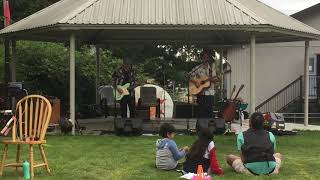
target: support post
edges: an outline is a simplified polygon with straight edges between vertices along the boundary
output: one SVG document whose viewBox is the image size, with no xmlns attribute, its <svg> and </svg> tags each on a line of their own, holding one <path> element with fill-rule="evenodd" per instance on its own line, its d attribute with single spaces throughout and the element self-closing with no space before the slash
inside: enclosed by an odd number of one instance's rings
<svg viewBox="0 0 320 180">
<path fill-rule="evenodd" d="M 5 92 L 5 96 L 9 95 L 7 94 L 7 90 L 8 82 L 9 84 L 11 78 L 10 77 L 10 41 L 6 36 L 4 39 L 4 78 Z"/>
<path fill-rule="evenodd" d="M 304 126 L 308 126 L 309 107 L 309 40 L 306 40 L 305 43 L 305 47 L 304 64 Z"/>
<path fill-rule="evenodd" d="M 250 48 L 250 113 L 254 113 L 255 111 L 255 83 L 255 69 L 256 51 L 256 42 L 255 35 L 253 34 L 251 34 L 251 38 L 250 38 L 251 43 Z"/>
<path fill-rule="evenodd" d="M 11 82 L 16 82 L 16 42 L 15 40 L 11 40 L 11 46 L 10 50 L 11 50 L 10 54 L 11 54 L 10 66 L 11 78 Z M 16 99 L 17 98 L 13 97 L 11 99 L 11 109 L 14 110 L 16 109 Z"/>
<path fill-rule="evenodd" d="M 9 62 L 10 56 L 10 41 L 9 39 L 5 37 L 4 40 L 4 78 L 4 82 L 3 80 L 5 87 L 5 96 L 9 95 L 8 94 L 7 89 L 8 82 L 9 82 L 11 78 L 10 77 L 10 60 Z M 9 24 L 5 17 L 6 15 L 6 0 L 3 0 L 3 7 L 4 23 L 4 27 L 6 27 L 10 25 L 10 21 Z"/>
<path fill-rule="evenodd" d="M 16 41 L 14 40 L 10 41 L 12 42 L 11 53 L 10 69 L 11 75 L 11 82 L 16 82 Z"/>
<path fill-rule="evenodd" d="M 224 96 L 224 89 L 225 91 L 224 86 L 224 74 L 222 74 L 220 83 L 221 95 L 220 99 L 223 100 Z M 224 57 L 223 52 L 223 48 L 221 48 L 220 51 L 220 73 L 223 73 L 224 72 L 223 63 L 223 55 Z"/>
<path fill-rule="evenodd" d="M 97 46 L 95 46 L 96 50 L 96 83 L 95 81 L 96 85 L 96 104 L 100 104 L 99 95 L 99 91 L 98 93 L 100 82 L 100 48 Z"/>
<path fill-rule="evenodd" d="M 76 39 L 74 34 L 71 34 L 70 37 L 70 73 L 70 118 L 72 122 L 73 125 L 72 130 L 72 135 L 75 135 L 75 39 Z"/>
</svg>

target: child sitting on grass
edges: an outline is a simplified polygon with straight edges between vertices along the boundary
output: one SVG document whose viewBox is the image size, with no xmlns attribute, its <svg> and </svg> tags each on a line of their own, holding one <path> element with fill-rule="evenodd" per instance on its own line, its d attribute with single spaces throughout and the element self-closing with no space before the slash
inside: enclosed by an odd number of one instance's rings
<svg viewBox="0 0 320 180">
<path fill-rule="evenodd" d="M 204 173 L 205 172 L 210 172 L 214 174 L 218 174 L 220 177 L 223 173 L 222 169 L 219 165 L 216 155 L 216 149 L 215 145 L 213 141 L 213 135 L 208 128 L 202 128 L 198 134 L 198 138 L 192 146 L 189 153 L 186 156 L 186 160 L 183 164 L 183 169 L 186 173 L 190 172 L 193 173 L 197 173 L 197 169 L 198 165 L 202 165 Z"/>
<path fill-rule="evenodd" d="M 173 125 L 166 123 L 164 123 L 160 128 L 159 135 L 163 137 L 163 139 L 158 139 L 156 143 L 157 152 L 156 153 L 156 167 L 160 169 L 167 170 L 171 170 L 177 168 L 178 163 L 177 161 L 184 157 L 190 148 L 186 146 L 180 149 L 178 149 L 176 144 L 174 140 L 171 140 L 175 137 L 176 131 Z"/>
</svg>

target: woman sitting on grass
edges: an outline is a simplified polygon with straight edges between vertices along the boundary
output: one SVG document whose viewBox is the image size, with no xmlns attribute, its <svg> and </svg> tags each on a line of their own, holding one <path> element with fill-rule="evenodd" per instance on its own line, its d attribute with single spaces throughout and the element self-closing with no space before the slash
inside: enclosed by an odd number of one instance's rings
<svg viewBox="0 0 320 180">
<path fill-rule="evenodd" d="M 177 168 L 178 163 L 177 161 L 184 157 L 190 148 L 186 146 L 179 150 L 174 140 L 173 139 L 175 135 L 176 131 L 174 127 L 171 124 L 165 123 L 160 127 L 159 135 L 163 137 L 163 139 L 161 139 L 157 140 L 156 145 L 157 149 L 156 156 L 156 167 L 160 169 L 167 170 L 171 170 Z"/>
<path fill-rule="evenodd" d="M 271 132 L 266 131 L 263 127 L 264 123 L 264 119 L 263 114 L 259 112 L 256 112 L 252 114 L 249 122 L 250 126 L 248 130 L 238 134 L 237 139 L 237 147 L 240 152 L 240 156 L 232 155 L 233 154 L 227 156 L 227 162 L 236 172 L 245 174 L 262 175 L 267 175 L 278 174 L 283 160 L 283 156 L 279 153 L 275 153 L 276 144 L 276 140 L 274 136 Z"/>
<path fill-rule="evenodd" d="M 198 165 L 202 165 L 204 173 L 205 172 L 210 172 L 214 174 L 218 174 L 220 177 L 223 173 L 222 169 L 219 165 L 216 155 L 216 149 L 215 145 L 213 141 L 213 135 L 208 128 L 202 128 L 198 134 L 198 139 L 192 146 L 189 153 L 186 156 L 186 160 L 183 164 L 183 170 L 187 173 L 189 172 L 193 173 L 197 173 L 197 169 Z"/>
</svg>

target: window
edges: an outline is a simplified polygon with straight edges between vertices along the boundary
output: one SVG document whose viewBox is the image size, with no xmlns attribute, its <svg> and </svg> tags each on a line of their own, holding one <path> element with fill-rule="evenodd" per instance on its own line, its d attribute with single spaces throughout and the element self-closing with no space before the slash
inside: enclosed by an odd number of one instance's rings
<svg viewBox="0 0 320 180">
<path fill-rule="evenodd" d="M 315 69 L 315 58 L 314 57 L 310 57 L 309 60 L 309 71 L 310 73 L 314 73 Z"/>
</svg>

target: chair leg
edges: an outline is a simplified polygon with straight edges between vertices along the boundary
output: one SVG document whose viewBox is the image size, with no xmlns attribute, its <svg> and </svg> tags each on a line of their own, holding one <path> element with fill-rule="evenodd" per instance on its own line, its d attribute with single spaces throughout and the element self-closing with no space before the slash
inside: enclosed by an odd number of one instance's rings
<svg viewBox="0 0 320 180">
<path fill-rule="evenodd" d="M 34 177 L 34 161 L 33 150 L 33 146 L 31 143 L 30 148 L 30 172 L 31 178 Z"/>
<path fill-rule="evenodd" d="M 47 159 L 45 153 L 43 145 L 39 145 L 39 147 L 41 154 L 42 159 L 45 164 L 45 167 L 49 175 L 50 174 L 51 176 L 51 171 L 50 171 Z"/>
<path fill-rule="evenodd" d="M 3 150 L 2 159 L 0 167 L 0 176 L 4 175 L 3 174 L 3 171 L 5 163 L 6 155 L 7 157 L 8 146 L 6 143 L 5 146 Z"/>
<path fill-rule="evenodd" d="M 20 163 L 20 156 L 21 146 L 19 143 L 17 146 L 16 162 L 17 164 Z M 18 165 L 16 168 L 16 173 L 18 170 Z"/>
</svg>

